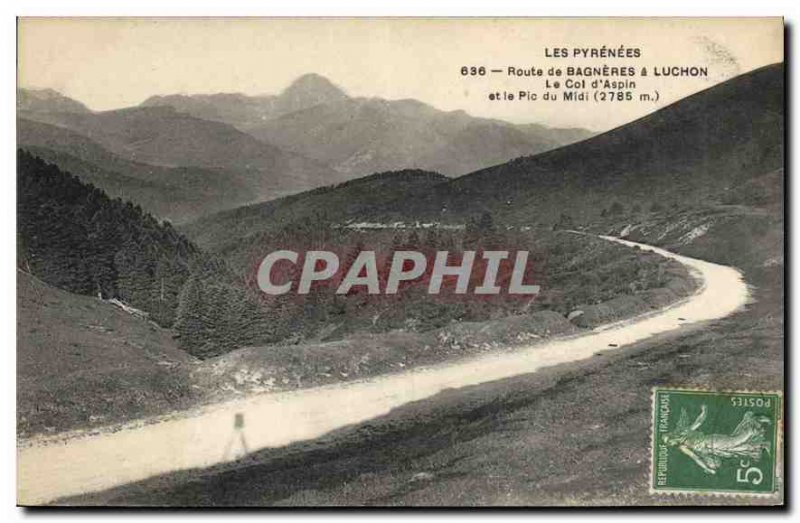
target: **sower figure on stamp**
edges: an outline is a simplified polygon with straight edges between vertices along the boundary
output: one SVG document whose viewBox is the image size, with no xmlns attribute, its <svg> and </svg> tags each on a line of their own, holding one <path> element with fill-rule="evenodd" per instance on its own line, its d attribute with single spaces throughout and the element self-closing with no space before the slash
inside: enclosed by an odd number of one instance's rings
<svg viewBox="0 0 800 523">
<path fill-rule="evenodd" d="M 718 434 L 704 434 L 699 429 L 706 419 L 707 411 L 706 405 L 702 405 L 700 413 L 693 423 L 689 424 L 689 417 L 686 409 L 682 409 L 680 417 L 674 430 L 663 436 L 664 443 L 671 446 L 677 446 L 683 453 L 689 457 L 708 474 L 715 474 L 723 459 L 734 458 L 744 458 L 758 460 L 761 456 L 762 451 L 770 451 L 770 445 L 766 438 L 764 426 L 771 421 L 765 416 L 755 416 L 753 412 L 749 411 L 745 413 L 741 421 L 730 435 Z"/>
</svg>

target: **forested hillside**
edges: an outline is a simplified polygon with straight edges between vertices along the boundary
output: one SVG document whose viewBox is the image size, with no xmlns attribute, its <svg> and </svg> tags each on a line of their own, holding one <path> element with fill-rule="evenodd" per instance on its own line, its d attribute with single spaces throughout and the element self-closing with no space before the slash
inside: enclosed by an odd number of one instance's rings
<svg viewBox="0 0 800 523">
<path fill-rule="evenodd" d="M 117 199 L 111 199 L 101 190 L 23 151 L 19 151 L 17 181 L 18 265 L 51 285 L 79 294 L 119 299 L 134 307 L 148 312 L 153 320 L 164 326 L 173 324 L 180 291 L 189 274 L 191 261 L 198 253 L 197 249 L 167 222 L 160 223 L 137 205 Z"/>
<path fill-rule="evenodd" d="M 161 326 L 173 328 L 180 348 L 198 357 L 214 356 L 250 343 L 265 343 L 287 336 L 287 328 L 275 318 L 276 310 L 267 315 L 253 289 L 248 289 L 223 260 L 203 253 L 167 222 L 160 223 L 137 205 L 108 197 L 103 191 L 20 149 L 18 156 L 18 267 L 49 284 L 74 293 L 110 299 L 114 298 L 146 313 Z"/>
</svg>

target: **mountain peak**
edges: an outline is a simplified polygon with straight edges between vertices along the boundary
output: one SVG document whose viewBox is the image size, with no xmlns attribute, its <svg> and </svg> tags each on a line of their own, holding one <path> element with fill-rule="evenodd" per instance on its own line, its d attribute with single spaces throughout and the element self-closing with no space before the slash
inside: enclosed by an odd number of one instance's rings
<svg viewBox="0 0 800 523">
<path fill-rule="evenodd" d="M 297 78 L 284 90 L 284 94 L 289 91 L 296 90 L 323 90 L 344 94 L 344 91 L 342 90 L 327 78 L 317 73 L 306 73 Z"/>
<path fill-rule="evenodd" d="M 348 98 L 347 94 L 343 90 L 321 75 L 314 73 L 309 73 L 301 76 L 294 80 L 280 95 L 280 100 L 292 109 L 297 110 L 306 108 L 321 104 L 342 101 Z"/>
</svg>

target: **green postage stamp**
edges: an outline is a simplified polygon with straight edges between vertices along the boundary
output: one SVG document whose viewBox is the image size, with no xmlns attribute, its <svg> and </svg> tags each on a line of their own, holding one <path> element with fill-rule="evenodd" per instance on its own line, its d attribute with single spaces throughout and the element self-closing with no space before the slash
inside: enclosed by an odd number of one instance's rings
<svg viewBox="0 0 800 523">
<path fill-rule="evenodd" d="M 782 401 L 781 393 L 743 392 L 717 392 L 656 387 L 653 391 L 653 427 L 651 481 L 651 492 L 655 493 L 744 494 L 769 495 L 777 490 L 776 473 L 779 462 Z"/>
</svg>

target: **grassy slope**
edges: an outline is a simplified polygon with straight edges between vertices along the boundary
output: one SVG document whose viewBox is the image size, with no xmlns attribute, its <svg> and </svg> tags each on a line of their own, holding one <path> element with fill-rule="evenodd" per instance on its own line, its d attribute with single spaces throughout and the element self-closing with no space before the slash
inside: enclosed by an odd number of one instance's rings
<svg viewBox="0 0 800 523">
<path fill-rule="evenodd" d="M 176 348 L 169 332 L 143 319 L 135 317 L 107 302 L 66 292 L 47 285 L 29 274 L 17 271 L 17 347 L 18 435 L 23 437 L 36 433 L 60 432 L 65 430 L 98 426 L 136 418 L 187 406 L 193 399 L 193 392 L 187 380 L 192 358 Z"/>
<path fill-rule="evenodd" d="M 497 223 L 553 224 L 563 212 L 577 221 L 594 221 L 616 201 L 627 208 L 637 205 L 646 210 L 654 204 L 665 206 L 726 200 L 728 192 L 748 183 L 754 178 L 780 168 L 783 160 L 783 64 L 775 64 L 745 74 L 684 99 L 631 123 L 584 141 L 534 156 L 521 158 L 467 175 L 377 211 L 372 217 L 392 220 L 410 216 L 420 220 L 435 217 L 442 220 L 460 221 L 486 210 L 493 212 Z"/>
</svg>

